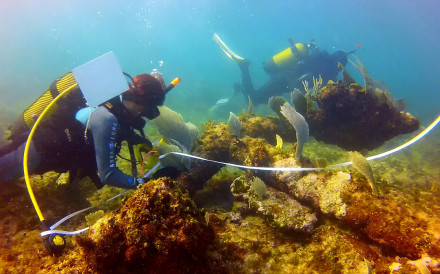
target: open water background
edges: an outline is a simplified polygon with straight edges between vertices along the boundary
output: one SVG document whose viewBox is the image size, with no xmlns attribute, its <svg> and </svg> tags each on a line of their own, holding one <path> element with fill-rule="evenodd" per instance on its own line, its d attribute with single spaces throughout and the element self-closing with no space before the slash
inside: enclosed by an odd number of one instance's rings
<svg viewBox="0 0 440 274">
<path fill-rule="evenodd" d="M 158 68 L 167 82 L 178 75 L 182 80 L 181 84 L 170 93 L 165 104 L 181 113 L 187 121 L 190 117 L 203 117 L 209 107 L 222 98 L 230 97 L 233 93 L 233 84 L 240 81 L 239 68 L 222 53 L 212 39 L 214 31 L 234 50 L 251 61 L 251 71 L 256 88 L 267 79 L 261 63 L 288 46 L 289 36 L 295 41 L 308 42 L 313 38 L 321 48 L 332 52 L 339 49 L 348 51 L 360 46 L 356 53 L 365 65 L 373 79 L 385 81 L 394 97 L 405 98 L 409 112 L 417 116 L 426 125 L 440 113 L 440 54 L 438 48 L 440 44 L 440 1 L 430 0 L 411 1 L 407 0 L 337 0 L 304 1 L 262 0 L 246 1 L 230 0 L 216 1 L 212 0 L 196 1 L 183 0 L 135 1 L 98 0 L 92 1 L 19 0 L 15 1 L 0 1 L 0 101 L 3 116 L 14 117 L 45 91 L 53 80 L 76 67 L 109 51 L 114 51 L 124 71 L 134 75 Z M 346 68 L 363 84 L 360 74 L 349 63 Z"/>
</svg>

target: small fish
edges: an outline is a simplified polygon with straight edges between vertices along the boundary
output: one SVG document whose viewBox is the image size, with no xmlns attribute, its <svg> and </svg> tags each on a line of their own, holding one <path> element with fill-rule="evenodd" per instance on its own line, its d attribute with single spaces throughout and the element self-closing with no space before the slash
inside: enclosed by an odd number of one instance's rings
<svg viewBox="0 0 440 274">
<path fill-rule="evenodd" d="M 309 74 L 310 73 L 307 73 L 302 75 L 297 79 L 301 81 L 306 78 Z"/>
<path fill-rule="evenodd" d="M 152 143 L 153 147 L 159 146 L 162 145 L 168 145 L 168 144 L 165 140 L 164 138 L 159 139 L 161 140 L 157 140 L 153 142 Z"/>
<path fill-rule="evenodd" d="M 283 141 L 281 137 L 277 134 L 276 135 L 276 148 L 282 149 Z"/>
<path fill-rule="evenodd" d="M 219 99 L 216 103 L 216 105 L 224 104 L 228 102 L 229 102 L 229 98 L 221 98 L 223 99 Z"/>
<path fill-rule="evenodd" d="M 356 48 L 360 49 L 361 47 L 362 46 L 358 44 L 357 43 Z"/>
<path fill-rule="evenodd" d="M 366 158 L 360 153 L 356 151 L 351 151 L 353 152 L 349 152 L 349 157 L 352 162 L 354 168 L 367 178 L 367 180 L 371 188 L 374 195 L 377 196 L 378 194 L 376 185 L 374 179 L 372 170 Z"/>
</svg>

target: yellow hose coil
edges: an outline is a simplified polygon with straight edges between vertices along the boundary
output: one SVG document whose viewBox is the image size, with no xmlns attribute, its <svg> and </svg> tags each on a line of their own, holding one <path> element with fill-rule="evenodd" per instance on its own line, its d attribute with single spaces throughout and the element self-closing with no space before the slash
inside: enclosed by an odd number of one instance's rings
<svg viewBox="0 0 440 274">
<path fill-rule="evenodd" d="M 29 175 L 28 166 L 27 161 L 28 163 L 28 155 L 30 143 L 34 134 L 34 133 L 40 122 L 44 117 L 45 115 L 58 100 L 63 96 L 72 90 L 78 87 L 78 84 L 72 85 L 62 92 L 49 103 L 38 118 L 32 128 L 27 139 L 25 148 L 24 153 L 23 162 L 23 166 L 24 176 L 27 188 L 33 205 L 41 222 L 45 220 L 41 211 L 38 205 L 32 189 Z"/>
</svg>

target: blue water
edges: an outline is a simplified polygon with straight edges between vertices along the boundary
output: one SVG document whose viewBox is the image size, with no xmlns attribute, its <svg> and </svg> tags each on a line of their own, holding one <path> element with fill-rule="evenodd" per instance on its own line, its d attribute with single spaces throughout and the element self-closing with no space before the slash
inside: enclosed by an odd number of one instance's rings
<svg viewBox="0 0 440 274">
<path fill-rule="evenodd" d="M 314 38 L 322 50 L 326 49 L 330 52 L 340 49 L 348 51 L 360 46 L 356 53 L 365 65 L 373 79 L 385 81 L 394 97 L 405 97 L 409 112 L 419 117 L 425 125 L 440 113 L 440 69 L 438 65 L 440 58 L 438 47 L 440 43 L 440 1 L 426 0 L 416 1 L 404 0 L 378 1 L 374 0 L 302 1 L 263 0 L 243 1 L 234 0 L 212 1 L 167 0 L 155 1 L 92 1 L 19 0 L 0 2 L 0 106 L 5 115 L 15 115 L 36 99 L 57 77 L 88 61 L 109 51 L 114 51 L 124 71 L 134 75 L 157 68 L 161 71 L 168 82 L 178 75 L 182 80 L 181 84 L 168 95 L 166 104 L 182 113 L 184 118 L 201 117 L 218 99 L 230 97 L 233 93 L 233 83 L 241 81 L 238 67 L 222 53 L 212 39 L 214 31 L 238 53 L 251 61 L 251 72 L 257 87 L 268 78 L 262 69 L 261 63 L 288 46 L 289 36 L 295 41 L 307 42 Z M 348 64 L 347 69 L 361 82 L 361 75 Z"/>
</svg>

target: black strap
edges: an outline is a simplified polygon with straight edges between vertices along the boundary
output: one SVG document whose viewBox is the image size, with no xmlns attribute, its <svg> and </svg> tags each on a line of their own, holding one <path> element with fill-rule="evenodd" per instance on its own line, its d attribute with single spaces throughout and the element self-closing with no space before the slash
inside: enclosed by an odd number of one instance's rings
<svg viewBox="0 0 440 274">
<path fill-rule="evenodd" d="M 137 178 L 137 173 L 136 160 L 134 152 L 133 144 L 128 140 L 127 139 L 128 150 L 129 148 L 130 157 L 132 168 L 132 176 L 136 178 Z"/>
</svg>

